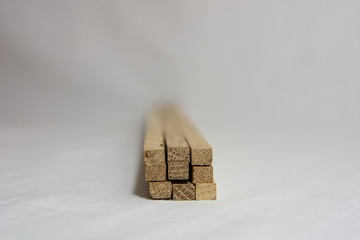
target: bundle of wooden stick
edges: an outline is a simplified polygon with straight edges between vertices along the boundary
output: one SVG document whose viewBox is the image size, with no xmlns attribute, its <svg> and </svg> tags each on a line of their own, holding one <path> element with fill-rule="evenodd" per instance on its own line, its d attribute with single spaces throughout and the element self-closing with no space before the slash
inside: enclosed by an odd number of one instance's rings
<svg viewBox="0 0 360 240">
<path fill-rule="evenodd" d="M 149 114 L 146 126 L 146 132 L 144 144 L 145 181 L 149 181 L 149 186 L 150 196 L 154 199 L 193 200 L 216 200 L 216 184 L 213 177 L 213 168 L 212 163 L 213 159 L 212 148 L 207 141 L 178 109 L 174 107 L 163 107 L 155 109 Z"/>
</svg>

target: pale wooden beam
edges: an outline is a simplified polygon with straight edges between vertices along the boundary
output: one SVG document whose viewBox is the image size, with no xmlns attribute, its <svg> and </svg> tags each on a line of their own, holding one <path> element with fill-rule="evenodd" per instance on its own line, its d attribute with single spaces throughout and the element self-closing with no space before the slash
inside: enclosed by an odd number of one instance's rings
<svg viewBox="0 0 360 240">
<path fill-rule="evenodd" d="M 184 134 L 184 129 L 182 124 L 181 119 L 178 118 L 174 108 L 168 107 L 165 111 L 165 136 L 167 156 L 168 172 L 168 180 L 188 180 L 189 178 L 190 149 L 188 144 L 185 139 Z"/>
<path fill-rule="evenodd" d="M 144 144 L 144 162 L 145 166 L 166 165 L 165 155 L 164 132 L 164 117 L 163 113 L 161 109 L 155 109 L 151 111 L 147 120 L 145 137 Z"/>
<path fill-rule="evenodd" d="M 149 182 L 149 188 L 150 196 L 154 199 L 170 199 L 172 196 L 172 183 L 169 181 L 165 181 L 163 182 Z"/>
<path fill-rule="evenodd" d="M 216 191 L 216 184 L 215 180 L 211 183 L 196 183 L 196 200 L 216 200 L 217 196 Z"/>
<path fill-rule="evenodd" d="M 192 182 L 195 183 L 212 183 L 213 181 L 213 166 L 192 166 Z"/>
<path fill-rule="evenodd" d="M 173 183 L 173 200 L 179 200 L 177 201 L 186 200 L 195 200 L 195 185 L 189 182 L 185 183 Z"/>
</svg>

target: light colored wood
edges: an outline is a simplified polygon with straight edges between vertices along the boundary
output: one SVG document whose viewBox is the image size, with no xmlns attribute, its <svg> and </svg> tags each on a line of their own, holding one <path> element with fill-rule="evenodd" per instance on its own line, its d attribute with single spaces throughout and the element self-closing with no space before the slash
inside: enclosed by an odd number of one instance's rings
<svg viewBox="0 0 360 240">
<path fill-rule="evenodd" d="M 192 182 L 195 183 L 212 183 L 213 181 L 213 166 L 192 166 Z"/>
<path fill-rule="evenodd" d="M 146 127 L 146 131 L 144 143 L 144 162 L 145 166 L 166 165 L 165 156 L 165 152 L 164 135 L 163 137 L 164 131 L 164 114 L 162 109 L 158 108 L 153 110 L 149 115 L 147 121 Z"/>
<path fill-rule="evenodd" d="M 189 180 L 189 162 L 187 161 L 178 161 L 174 162 L 169 162 L 168 165 L 168 179 L 171 180 Z"/>
<path fill-rule="evenodd" d="M 147 121 L 144 147 L 145 180 L 149 182 L 149 188 L 150 196 L 155 199 L 194 200 L 216 200 L 216 184 L 213 178 L 213 170 L 212 163 L 213 159 L 212 152 L 212 148 L 206 140 L 180 111 L 173 107 L 163 107 L 152 111 Z"/>
<path fill-rule="evenodd" d="M 149 182 L 149 188 L 150 196 L 154 199 L 170 199 L 172 196 L 172 184 L 170 181 L 166 181 L 164 182 Z"/>
<path fill-rule="evenodd" d="M 185 139 L 183 126 L 181 121 L 178 117 L 175 108 L 169 107 L 165 109 L 165 137 L 166 143 L 167 159 L 167 163 L 179 161 L 185 162 L 184 161 L 190 162 L 190 149 L 188 144 Z"/>
<path fill-rule="evenodd" d="M 145 181 L 166 181 L 166 165 L 155 165 L 153 166 L 145 166 Z"/>
<path fill-rule="evenodd" d="M 189 173 L 190 153 L 190 149 L 184 137 L 182 122 L 178 119 L 174 108 L 170 107 L 165 109 L 165 130 L 166 150 L 167 154 L 168 176 L 168 180 L 189 180 Z"/>
<path fill-rule="evenodd" d="M 195 185 L 191 183 L 187 182 L 188 183 L 173 183 L 173 200 L 181 201 L 188 200 L 194 200 L 196 199 L 195 192 Z"/>
<path fill-rule="evenodd" d="M 211 165 L 212 163 L 212 148 L 202 147 L 201 148 L 198 144 L 197 147 L 194 147 L 194 143 L 195 142 L 191 141 L 192 146 L 191 155 L 193 160 L 191 162 L 192 165 Z"/>
<path fill-rule="evenodd" d="M 213 160 L 213 155 L 212 148 L 208 142 L 192 124 L 180 110 L 174 109 L 175 114 L 176 118 L 180 120 L 183 127 L 183 133 L 187 142 L 188 142 L 190 149 L 191 161 L 191 165 L 211 165 Z"/>
<path fill-rule="evenodd" d="M 217 196 L 216 191 L 216 183 L 214 179 L 212 183 L 196 183 L 196 200 L 216 200 Z"/>
</svg>

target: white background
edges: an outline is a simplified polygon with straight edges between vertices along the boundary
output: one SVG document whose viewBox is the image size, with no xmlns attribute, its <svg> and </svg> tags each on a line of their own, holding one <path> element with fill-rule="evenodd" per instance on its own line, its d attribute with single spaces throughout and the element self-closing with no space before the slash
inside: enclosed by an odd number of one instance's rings
<svg viewBox="0 0 360 240">
<path fill-rule="evenodd" d="M 360 1 L 243 1 L 25 1 L 0 1 L 0 236 L 1 240 L 14 239 L 278 239 L 360 239 Z M 148 199 L 142 160 L 143 122 L 146 111 L 157 102 L 178 101 L 213 146 L 215 175 L 218 186 L 218 200 L 194 202 L 155 201 Z"/>
</svg>

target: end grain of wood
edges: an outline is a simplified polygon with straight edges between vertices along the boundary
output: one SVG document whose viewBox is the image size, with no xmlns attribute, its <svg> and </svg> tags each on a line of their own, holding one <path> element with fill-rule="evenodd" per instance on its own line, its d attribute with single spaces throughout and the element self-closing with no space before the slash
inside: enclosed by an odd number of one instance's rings
<svg viewBox="0 0 360 240">
<path fill-rule="evenodd" d="M 166 165 L 158 165 L 156 166 L 145 166 L 145 181 L 166 181 Z"/>
<path fill-rule="evenodd" d="M 213 183 L 196 183 L 196 200 L 216 200 L 217 196 L 216 191 L 216 183 L 214 180 Z"/>
<path fill-rule="evenodd" d="M 212 154 L 213 156 L 212 149 L 213 148 L 205 146 L 201 147 L 198 145 L 192 140 L 190 140 L 189 143 L 191 147 L 191 164 L 194 165 L 211 165 L 213 160 L 211 159 L 213 159 Z"/>
<path fill-rule="evenodd" d="M 189 180 L 189 162 L 187 161 L 179 161 L 175 162 L 169 162 L 168 165 L 168 179 L 171 180 Z"/>
<path fill-rule="evenodd" d="M 195 192 L 195 188 L 194 184 L 190 183 L 174 183 L 173 186 L 173 200 L 181 201 L 190 200 L 194 200 L 196 199 Z"/>
<path fill-rule="evenodd" d="M 195 183 L 212 183 L 213 181 L 213 166 L 193 166 L 192 169 L 192 182 Z"/>
<path fill-rule="evenodd" d="M 170 199 L 172 195 L 172 184 L 170 181 L 167 181 L 163 182 L 150 182 L 149 184 L 149 188 L 150 196 L 154 199 Z"/>
<path fill-rule="evenodd" d="M 169 136 L 166 137 L 167 149 L 167 159 L 168 163 L 178 161 L 185 161 L 189 163 L 190 161 L 190 149 L 184 138 L 177 138 Z"/>
</svg>

